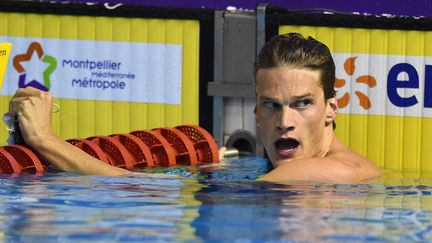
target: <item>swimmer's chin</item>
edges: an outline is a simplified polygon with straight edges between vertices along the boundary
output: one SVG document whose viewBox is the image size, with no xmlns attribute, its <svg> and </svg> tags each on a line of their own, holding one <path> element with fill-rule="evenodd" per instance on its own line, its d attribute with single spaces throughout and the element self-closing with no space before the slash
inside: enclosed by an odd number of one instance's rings
<svg viewBox="0 0 432 243">
<path fill-rule="evenodd" d="M 281 165 L 284 164 L 290 163 L 291 162 L 297 159 L 298 158 L 282 158 L 284 159 L 279 158 L 275 160 L 272 160 L 272 164 L 274 168 L 276 168 Z"/>
</svg>

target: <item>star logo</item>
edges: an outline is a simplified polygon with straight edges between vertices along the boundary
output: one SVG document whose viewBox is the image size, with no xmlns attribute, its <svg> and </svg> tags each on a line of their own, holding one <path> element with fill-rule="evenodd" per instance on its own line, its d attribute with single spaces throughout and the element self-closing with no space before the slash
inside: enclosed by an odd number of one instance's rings
<svg viewBox="0 0 432 243">
<path fill-rule="evenodd" d="M 355 62 L 358 57 L 351 57 L 344 61 L 344 70 L 347 75 L 351 77 L 354 76 L 355 70 L 356 69 Z M 359 105 L 365 110 L 370 109 L 371 105 L 371 101 L 367 95 L 360 91 L 355 91 L 355 95 L 356 95 L 359 101 Z M 377 83 L 375 78 L 370 75 L 361 75 L 356 77 L 355 82 L 360 83 L 366 84 L 370 88 L 375 87 Z M 339 108 L 343 108 L 348 105 L 350 98 L 350 93 L 347 92 L 342 95 L 342 97 L 337 99 Z M 338 88 L 345 86 L 347 80 L 343 79 L 336 78 L 335 83 L 335 87 Z"/>
<path fill-rule="evenodd" d="M 39 42 L 32 42 L 29 46 L 26 53 L 15 56 L 13 60 L 13 65 L 16 71 L 20 74 L 19 78 L 18 83 L 19 88 L 24 88 L 30 86 L 44 91 L 48 91 L 51 86 L 51 82 L 50 77 L 52 73 L 53 73 L 57 66 L 57 60 L 53 57 L 48 55 L 44 55 L 44 52 Z M 42 82 L 38 80 L 32 78 L 32 80 L 28 81 L 26 79 L 28 72 L 23 66 L 23 62 L 29 62 L 36 57 L 39 63 L 42 62 L 47 66 L 42 73 Z"/>
</svg>

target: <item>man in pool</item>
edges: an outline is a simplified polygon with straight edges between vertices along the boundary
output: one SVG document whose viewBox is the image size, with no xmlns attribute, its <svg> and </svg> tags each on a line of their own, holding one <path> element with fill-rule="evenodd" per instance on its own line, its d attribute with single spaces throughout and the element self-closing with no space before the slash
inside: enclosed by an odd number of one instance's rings
<svg viewBox="0 0 432 243">
<path fill-rule="evenodd" d="M 335 65 L 328 47 L 312 38 L 305 38 L 296 32 L 272 38 L 261 50 L 255 64 L 254 70 L 256 83 L 256 95 L 257 103 L 255 109 L 257 127 L 265 149 L 275 169 L 259 179 L 272 181 L 289 179 L 300 180 L 334 182 L 359 182 L 380 176 L 380 170 L 369 160 L 353 151 L 342 143 L 334 134 L 335 125 L 334 121 L 338 110 L 336 95 L 334 88 L 335 76 Z"/>
<path fill-rule="evenodd" d="M 259 179 L 270 181 L 282 181 L 291 180 L 350 183 L 364 181 L 381 175 L 379 169 L 371 162 L 342 144 L 334 135 L 333 126 L 338 107 L 334 89 L 335 75 L 335 66 L 329 50 L 325 45 L 311 38 L 306 39 L 295 33 L 275 37 L 263 47 L 256 61 L 255 67 L 256 91 L 257 102 L 255 110 L 258 131 L 268 155 L 275 169 Z M 85 174 L 118 176 L 133 173 L 110 165 L 96 159 L 60 138 L 51 128 L 51 115 L 53 100 L 52 94 L 29 87 L 17 91 L 10 103 L 10 113 L 18 118 L 22 134 L 26 142 L 43 157 L 62 170 Z"/>
</svg>

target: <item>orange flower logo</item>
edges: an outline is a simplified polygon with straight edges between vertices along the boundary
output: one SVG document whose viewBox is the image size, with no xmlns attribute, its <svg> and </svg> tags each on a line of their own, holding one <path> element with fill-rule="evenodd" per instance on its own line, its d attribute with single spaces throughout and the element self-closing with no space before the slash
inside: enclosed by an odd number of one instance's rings
<svg viewBox="0 0 432 243">
<path fill-rule="evenodd" d="M 359 101 L 359 105 L 364 108 L 362 109 L 368 110 L 371 106 L 371 101 L 367 95 L 360 91 L 354 91 Z M 344 63 L 344 72 L 350 76 L 353 76 L 356 68 L 355 63 L 357 57 L 349 57 Z M 371 88 L 376 87 L 376 80 L 373 76 L 367 75 L 361 75 L 356 78 L 355 83 L 363 83 L 367 85 Z M 350 94 L 347 92 L 340 97 L 342 98 L 338 98 L 338 105 L 341 109 L 348 105 L 350 98 Z M 340 88 L 344 86 L 347 80 L 343 79 L 336 78 L 335 83 L 335 88 Z"/>
</svg>

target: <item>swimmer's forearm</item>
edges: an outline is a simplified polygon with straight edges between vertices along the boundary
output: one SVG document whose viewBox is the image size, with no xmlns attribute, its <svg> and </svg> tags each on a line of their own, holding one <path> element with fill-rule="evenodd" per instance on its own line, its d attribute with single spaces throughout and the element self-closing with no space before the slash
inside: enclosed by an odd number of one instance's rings
<svg viewBox="0 0 432 243">
<path fill-rule="evenodd" d="M 93 157 L 81 150 L 63 140 L 54 134 L 53 136 L 37 143 L 33 143 L 32 147 L 47 161 L 55 165 L 60 170 L 83 174 L 90 175 L 97 175 L 116 176 L 131 173 L 130 171 L 107 164 Z"/>
</svg>

